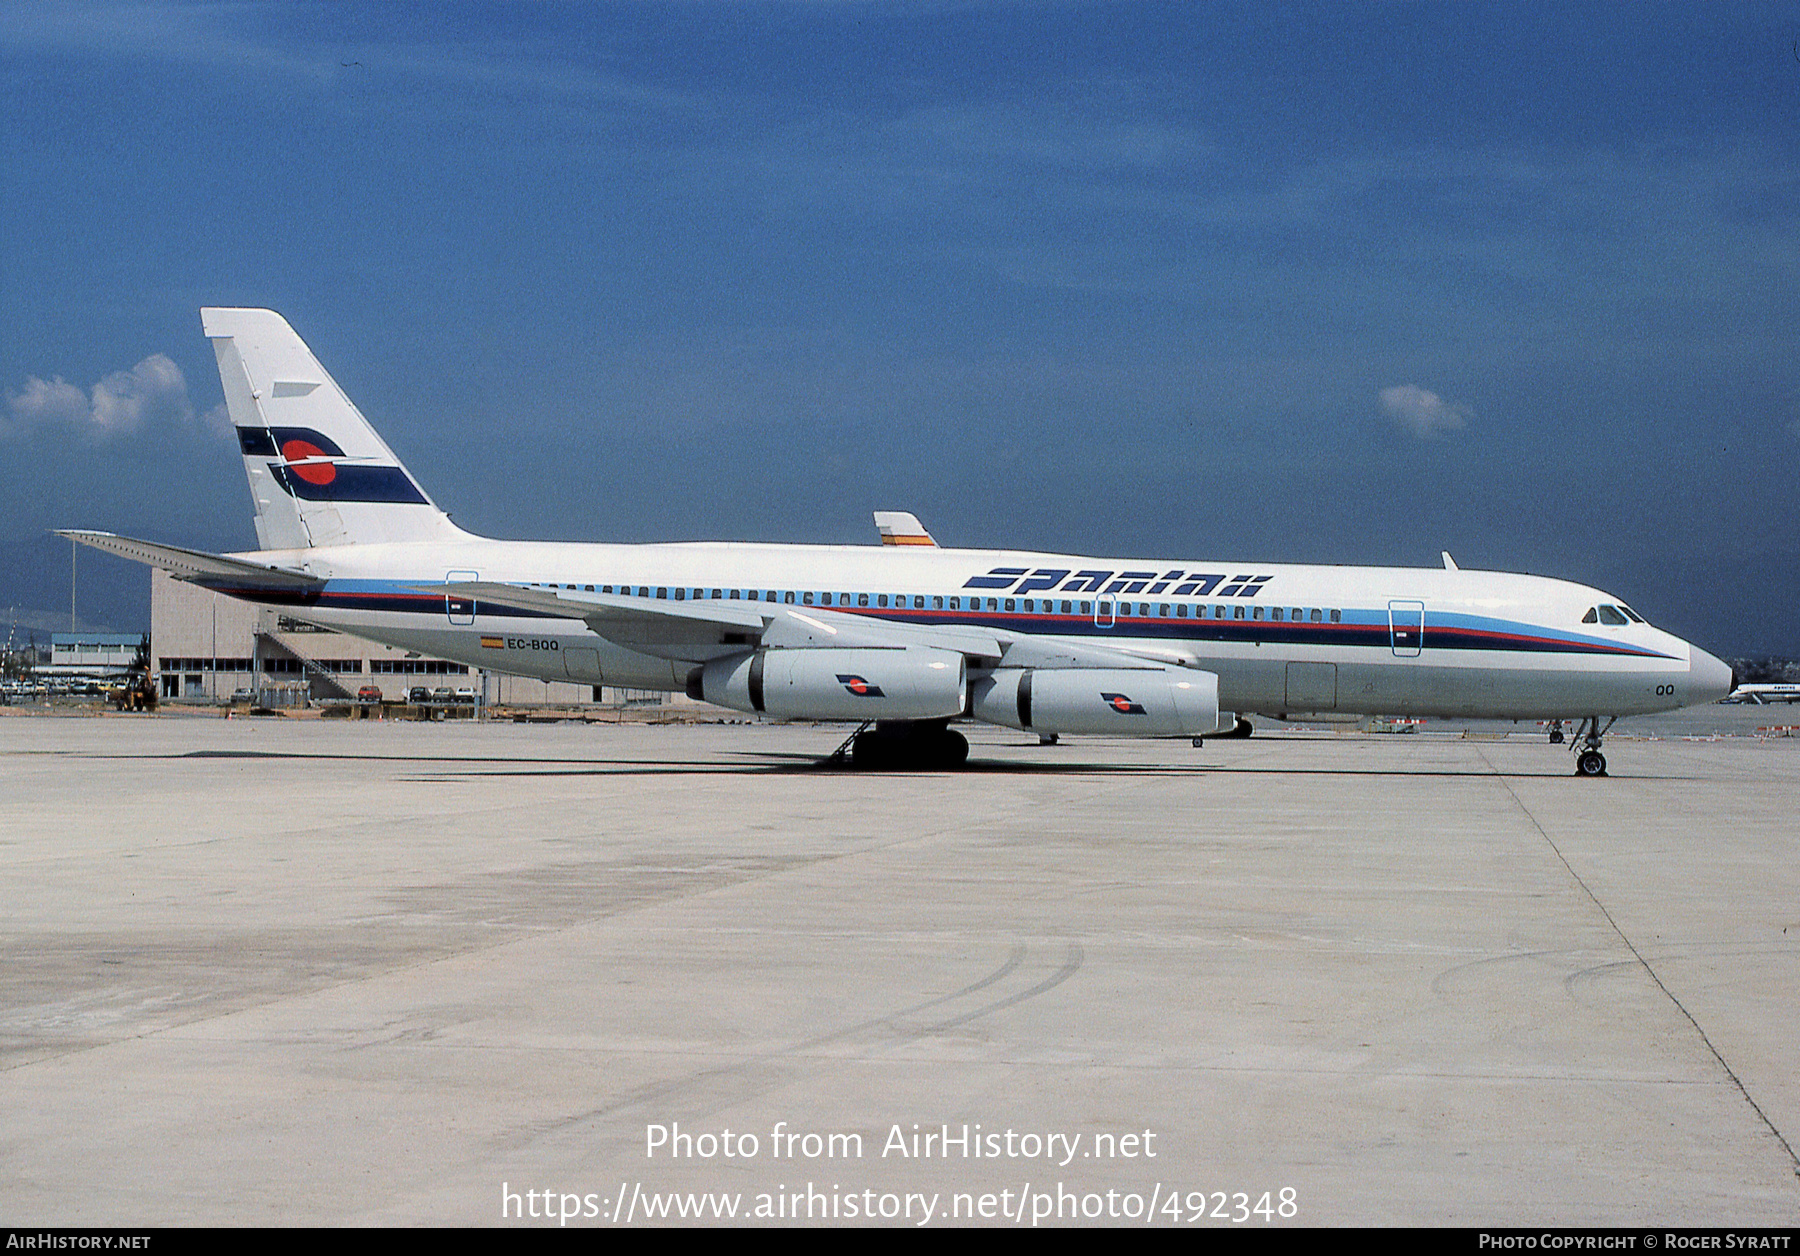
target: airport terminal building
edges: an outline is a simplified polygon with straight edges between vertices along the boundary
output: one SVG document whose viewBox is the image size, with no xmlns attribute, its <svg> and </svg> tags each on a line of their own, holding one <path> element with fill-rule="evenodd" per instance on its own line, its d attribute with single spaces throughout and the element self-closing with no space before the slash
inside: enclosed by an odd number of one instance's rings
<svg viewBox="0 0 1800 1256">
<path fill-rule="evenodd" d="M 374 643 L 293 620 L 279 610 L 224 596 L 151 570 L 151 661 L 158 694 L 164 702 L 224 703 L 247 690 L 268 706 L 302 706 L 308 701 L 355 698 L 366 685 L 380 689 L 385 699 L 402 701 L 413 687 L 469 689 L 484 706 L 638 706 L 690 701 L 683 695 L 533 679 L 490 672 Z"/>
<path fill-rule="evenodd" d="M 142 644 L 141 633 L 52 633 L 50 662 L 35 669 L 39 675 L 55 679 L 117 680 L 128 674 Z"/>
</svg>

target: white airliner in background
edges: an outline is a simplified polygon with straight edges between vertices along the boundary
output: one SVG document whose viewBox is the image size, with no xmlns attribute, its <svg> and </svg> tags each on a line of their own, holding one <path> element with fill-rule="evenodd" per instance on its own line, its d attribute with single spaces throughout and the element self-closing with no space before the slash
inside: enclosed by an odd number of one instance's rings
<svg viewBox="0 0 1800 1256">
<path fill-rule="evenodd" d="M 940 548 L 910 514 L 880 512 L 881 547 L 713 543 L 616 545 L 495 541 L 463 532 L 432 502 L 280 315 L 257 309 L 203 309 L 250 481 L 260 552 L 218 555 L 81 530 L 61 534 L 325 627 L 478 667 L 548 679 L 680 691 L 735 710 L 785 717 L 866 721 L 852 752 L 858 766 L 957 766 L 968 744 L 948 723 L 966 717 L 1041 735 L 1246 736 L 1244 713 L 1580 719 L 1574 747 L 1579 775 L 1604 775 L 1601 738 L 1616 717 L 1712 702 L 1732 691 L 1732 671 L 1715 657 L 1649 624 L 1616 597 L 1572 583 L 1524 575 L 1441 569 L 1299 566 L 1189 559 L 1105 559 L 1034 552 Z"/>
<path fill-rule="evenodd" d="M 1747 683 L 1738 686 L 1721 701 L 1762 705 L 1800 702 L 1800 684 L 1782 683 Z"/>
</svg>

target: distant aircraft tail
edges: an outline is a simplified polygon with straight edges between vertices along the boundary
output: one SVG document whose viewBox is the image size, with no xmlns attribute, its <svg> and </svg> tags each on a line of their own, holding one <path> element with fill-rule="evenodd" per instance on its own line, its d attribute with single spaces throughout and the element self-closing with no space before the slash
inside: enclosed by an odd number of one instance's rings
<svg viewBox="0 0 1800 1256">
<path fill-rule="evenodd" d="M 261 548 L 278 550 L 366 543 L 444 540 L 464 535 L 428 497 L 283 318 L 270 310 L 210 308 L 201 311 L 205 336 L 213 341 L 229 413 L 240 443 L 256 511 L 255 525 Z"/>
</svg>

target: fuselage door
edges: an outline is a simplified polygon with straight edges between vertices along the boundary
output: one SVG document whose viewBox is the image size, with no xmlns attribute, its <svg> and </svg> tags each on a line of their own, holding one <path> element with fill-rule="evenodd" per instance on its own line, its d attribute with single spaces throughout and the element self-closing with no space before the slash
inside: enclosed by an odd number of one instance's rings
<svg viewBox="0 0 1800 1256">
<path fill-rule="evenodd" d="M 1410 600 L 1389 600 L 1389 606 L 1392 653 L 1399 657 L 1415 657 L 1419 655 L 1423 647 L 1424 605 L 1422 601 Z"/>
<path fill-rule="evenodd" d="M 1097 627 L 1110 628 L 1114 626 L 1116 610 L 1114 601 L 1110 597 L 1097 599 L 1095 603 L 1094 622 Z"/>
<path fill-rule="evenodd" d="M 1291 662 L 1286 665 L 1286 710 L 1290 712 L 1323 712 L 1335 710 L 1337 705 L 1337 664 L 1320 662 Z"/>
<path fill-rule="evenodd" d="M 445 600 L 445 609 L 448 620 L 452 626 L 473 626 L 476 607 L 474 601 L 468 598 L 447 594 Z M 445 580 L 446 584 L 472 582 L 479 580 L 478 572 L 467 570 L 453 570 L 446 573 Z"/>
</svg>

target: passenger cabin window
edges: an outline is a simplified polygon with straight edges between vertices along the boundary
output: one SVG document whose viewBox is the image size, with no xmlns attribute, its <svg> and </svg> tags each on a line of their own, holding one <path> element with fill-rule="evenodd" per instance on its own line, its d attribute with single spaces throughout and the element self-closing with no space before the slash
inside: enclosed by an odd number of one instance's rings
<svg viewBox="0 0 1800 1256">
<path fill-rule="evenodd" d="M 1332 609 L 1330 612 L 1330 622 L 1337 623 L 1341 622 L 1342 614 L 1340 609 Z"/>
<path fill-rule="evenodd" d="M 1309 617 L 1311 622 L 1317 623 L 1322 621 L 1322 614 L 1320 608 L 1311 608 Z"/>
<path fill-rule="evenodd" d="M 1282 621 L 1284 617 L 1284 613 L 1283 608 L 1275 607 L 1271 611 L 1271 619 L 1275 621 Z"/>
<path fill-rule="evenodd" d="M 934 608 L 940 610 L 944 608 L 944 597 L 938 596 L 933 598 Z"/>
</svg>

